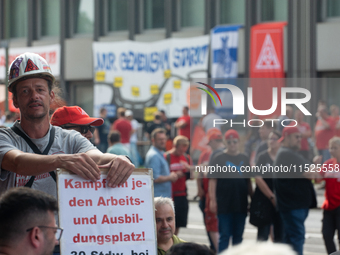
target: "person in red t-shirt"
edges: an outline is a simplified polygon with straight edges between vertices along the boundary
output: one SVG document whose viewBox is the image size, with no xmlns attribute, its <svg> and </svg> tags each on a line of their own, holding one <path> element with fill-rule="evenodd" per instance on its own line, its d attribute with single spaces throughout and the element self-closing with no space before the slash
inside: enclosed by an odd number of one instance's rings
<svg viewBox="0 0 340 255">
<path fill-rule="evenodd" d="M 191 119 L 189 115 L 189 108 L 190 107 L 187 106 L 183 107 L 183 112 L 182 110 L 183 116 L 179 117 L 175 123 L 175 127 L 177 128 L 178 135 L 182 135 L 186 137 L 190 140 L 190 121 Z"/>
<path fill-rule="evenodd" d="M 121 142 L 130 152 L 130 138 L 132 131 L 132 127 L 130 121 L 125 118 L 125 113 L 126 109 L 121 107 L 119 109 L 118 107 L 117 113 L 118 119 L 115 121 L 114 122 L 111 128 L 111 130 L 117 130 L 120 132 L 121 136 Z"/>
<path fill-rule="evenodd" d="M 340 229 L 340 171 L 340 137 L 333 137 L 329 142 L 330 153 L 332 158 L 326 161 L 322 166 L 320 173 L 325 181 L 325 200 L 322 206 L 324 210 L 323 215 L 322 233 L 325 244 L 327 250 L 327 254 L 330 254 L 336 251 L 336 247 L 333 240 L 336 229 L 338 232 L 338 239 L 340 244 L 340 235 L 339 237 Z"/>
<path fill-rule="evenodd" d="M 340 137 L 340 121 L 339 108 L 338 106 L 333 104 L 333 105 L 330 106 L 331 117 L 333 118 L 336 124 L 335 129 L 335 136 L 336 136 Z"/>
<path fill-rule="evenodd" d="M 322 157 L 322 162 L 324 162 L 330 158 L 330 154 L 328 148 L 328 143 L 330 139 L 334 136 L 335 128 L 335 124 L 336 124 L 334 120 L 331 116 L 328 115 L 327 111 L 327 107 L 324 105 L 319 105 L 318 109 L 317 114 L 316 114 L 318 118 L 315 128 L 315 134 L 316 146 L 319 152 L 319 153 Z"/>
<path fill-rule="evenodd" d="M 213 251 L 217 252 L 219 235 L 218 230 L 218 222 L 216 214 L 211 212 L 209 208 L 210 200 L 208 192 L 209 187 L 209 179 L 205 174 L 209 174 L 200 172 L 203 176 L 197 178 L 197 184 L 200 198 L 200 202 L 204 202 L 204 204 L 199 206 L 203 211 L 204 221 L 210 243 L 210 247 Z M 208 144 L 211 149 L 204 151 L 201 155 L 199 159 L 198 164 L 202 164 L 204 166 L 210 166 L 209 162 L 214 156 L 220 152 L 222 152 L 225 147 L 223 141 L 223 137 L 220 129 L 216 128 L 210 128 L 207 133 Z"/>
<path fill-rule="evenodd" d="M 177 235 L 180 227 L 186 227 L 187 223 L 188 212 L 189 206 L 187 198 L 187 193 L 186 180 L 190 178 L 190 167 L 191 161 L 190 157 L 186 153 L 189 146 L 189 140 L 184 136 L 176 136 L 173 142 L 173 148 L 165 153 L 164 156 L 168 163 L 170 168 L 170 172 L 174 172 L 178 175 L 178 180 L 172 183 L 172 196 L 175 204 L 176 226 L 175 235 Z"/>
<path fill-rule="evenodd" d="M 304 122 L 304 114 L 300 111 L 302 110 L 296 110 L 295 114 L 295 118 L 297 122 L 297 126 L 296 126 L 301 134 L 302 138 L 301 140 L 301 144 L 300 153 L 307 159 L 309 159 L 309 147 L 308 138 L 310 138 L 312 134 L 310 126 L 307 122 Z"/>
</svg>

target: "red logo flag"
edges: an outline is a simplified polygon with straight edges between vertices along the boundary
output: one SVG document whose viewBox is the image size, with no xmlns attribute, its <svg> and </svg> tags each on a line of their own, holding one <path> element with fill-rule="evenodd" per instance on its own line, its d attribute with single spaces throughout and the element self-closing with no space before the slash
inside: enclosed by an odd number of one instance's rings
<svg viewBox="0 0 340 255">
<path fill-rule="evenodd" d="M 284 84 L 284 80 L 276 79 L 253 79 L 256 78 L 285 78 L 284 67 L 284 55 L 283 32 L 284 28 L 287 24 L 287 22 L 274 22 L 272 23 L 265 23 L 252 26 L 251 31 L 250 62 L 250 75 L 251 81 L 250 85 L 253 89 L 253 96 L 252 94 L 254 108 L 260 110 L 266 110 L 271 108 L 272 104 L 273 87 L 277 87 L 278 97 L 278 106 L 275 112 L 269 116 L 259 116 L 263 118 L 279 116 L 281 112 L 280 91 Z"/>
</svg>

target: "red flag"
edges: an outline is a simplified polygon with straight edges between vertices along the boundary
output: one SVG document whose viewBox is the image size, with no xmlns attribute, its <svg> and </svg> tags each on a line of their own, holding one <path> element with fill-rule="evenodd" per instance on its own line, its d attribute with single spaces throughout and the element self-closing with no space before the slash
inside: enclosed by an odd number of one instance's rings
<svg viewBox="0 0 340 255">
<path fill-rule="evenodd" d="M 253 89 L 253 105 L 256 110 L 266 110 L 271 108 L 272 104 L 272 87 L 278 87 L 278 104 L 274 113 L 269 116 L 261 116 L 261 117 L 280 116 L 281 93 L 279 92 L 284 85 L 284 79 L 253 79 L 256 78 L 285 78 L 284 67 L 283 50 L 284 46 L 283 39 L 283 30 L 287 23 L 288 22 L 274 22 L 272 23 L 265 23 L 252 26 L 251 31 L 250 65 L 250 75 L 251 81 L 250 85 Z"/>
</svg>

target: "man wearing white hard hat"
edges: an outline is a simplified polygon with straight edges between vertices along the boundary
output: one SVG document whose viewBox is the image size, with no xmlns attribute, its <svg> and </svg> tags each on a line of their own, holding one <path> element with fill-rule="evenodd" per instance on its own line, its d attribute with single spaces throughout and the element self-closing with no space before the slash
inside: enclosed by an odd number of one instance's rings
<svg viewBox="0 0 340 255">
<path fill-rule="evenodd" d="M 49 120 L 49 109 L 55 98 L 53 87 L 55 79 L 48 64 L 45 59 L 35 53 L 24 53 L 16 58 L 9 67 L 9 77 L 8 90 L 13 93 L 13 100 L 14 106 L 20 109 L 21 116 L 19 121 L 14 124 L 13 128 L 0 129 L 0 178 L 4 180 L 16 174 L 16 186 L 29 186 L 56 196 L 55 169 L 64 168 L 86 179 L 97 181 L 100 177 L 100 168 L 109 168 L 107 179 L 109 188 L 124 183 L 133 171 L 134 167 L 126 157 L 102 153 L 97 149 L 84 137 L 80 133 L 52 126 Z M 12 181 L 8 186 L 14 186 Z"/>
</svg>

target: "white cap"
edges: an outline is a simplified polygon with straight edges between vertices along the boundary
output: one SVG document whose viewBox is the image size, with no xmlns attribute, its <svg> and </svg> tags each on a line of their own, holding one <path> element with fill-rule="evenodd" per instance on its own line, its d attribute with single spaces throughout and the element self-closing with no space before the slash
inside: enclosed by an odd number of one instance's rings
<svg viewBox="0 0 340 255">
<path fill-rule="evenodd" d="M 125 116 L 128 117 L 129 116 L 133 116 L 133 112 L 130 110 L 126 110 L 125 112 Z"/>
</svg>

